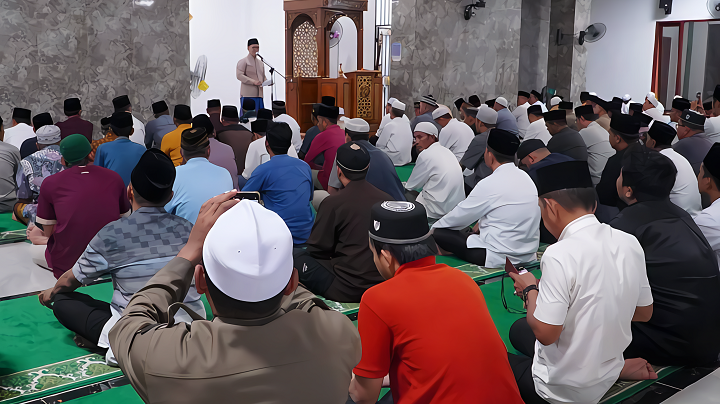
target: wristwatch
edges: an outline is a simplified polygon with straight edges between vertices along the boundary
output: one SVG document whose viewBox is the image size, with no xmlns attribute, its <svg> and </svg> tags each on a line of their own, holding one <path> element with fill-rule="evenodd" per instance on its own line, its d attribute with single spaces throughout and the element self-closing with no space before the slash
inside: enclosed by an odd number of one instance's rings
<svg viewBox="0 0 720 404">
<path fill-rule="evenodd" d="M 530 291 L 534 290 L 539 291 L 537 285 L 531 285 L 527 287 L 522 291 L 522 298 L 523 302 L 526 302 L 527 300 L 527 295 Z"/>
</svg>

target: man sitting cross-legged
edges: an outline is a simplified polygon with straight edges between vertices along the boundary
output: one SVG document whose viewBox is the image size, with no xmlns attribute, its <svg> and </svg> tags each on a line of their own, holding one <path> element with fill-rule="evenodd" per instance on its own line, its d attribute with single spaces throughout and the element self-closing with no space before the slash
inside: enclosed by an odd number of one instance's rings
<svg viewBox="0 0 720 404">
<path fill-rule="evenodd" d="M 491 318 L 481 291 L 470 277 L 459 270 L 435 262 L 436 246 L 428 228 L 425 209 L 421 204 L 410 202 L 379 202 L 372 207 L 368 225 L 371 250 L 378 272 L 387 280 L 371 288 L 363 295 L 358 314 L 358 328 L 362 343 L 362 359 L 354 370 L 354 376 L 349 389 L 351 398 L 358 404 L 376 403 L 385 376 L 389 375 L 393 401 L 398 404 L 413 403 L 453 404 L 458 403 L 516 404 L 522 402 L 507 359 L 506 349 Z"/>
<path fill-rule="evenodd" d="M 671 190 L 678 171 L 673 160 L 662 154 L 638 144 L 629 147 L 624 156 L 621 174 L 617 181 L 618 195 L 629 205 L 608 225 L 637 237 L 644 251 L 648 277 L 654 300 L 653 316 L 648 323 L 636 323 L 632 325 L 632 342 L 625 352 L 625 358 L 642 357 L 656 365 L 676 365 L 701 366 L 717 362 L 720 351 L 720 316 L 716 315 L 720 307 L 720 278 L 715 253 L 690 215 L 684 209 L 672 202 Z M 656 121 L 652 127 L 666 124 Z M 692 172 L 690 165 L 686 162 L 688 171 Z"/>
<path fill-rule="evenodd" d="M 153 275 L 173 258 L 187 242 L 192 226 L 186 219 L 167 213 L 162 206 L 172 197 L 172 188 L 176 173 L 171 159 L 157 149 L 150 149 L 144 153 L 131 175 L 131 183 L 126 190 L 134 212 L 130 216 L 107 224 L 93 238 L 75 265 L 61 276 L 54 287 L 42 292 L 39 297 L 41 303 L 50 308 L 63 326 L 76 333 L 76 341 L 79 346 L 109 348 L 108 332 L 118 320 L 135 292 L 141 289 Z M 97 300 L 85 294 L 74 291 L 78 288 L 108 274 L 112 276 L 114 290 L 111 303 Z M 196 291 L 192 289 L 184 301 L 195 312 L 204 315 L 204 307 Z M 175 320 L 191 322 L 190 317 L 180 311 Z M 107 356 L 109 364 L 113 362 L 112 352 Z"/>
<path fill-rule="evenodd" d="M 339 147 L 336 153 L 337 175 L 345 188 L 326 198 L 320 208 L 307 244 L 307 249 L 296 248 L 294 252 L 295 266 L 299 271 L 301 281 L 310 291 L 335 301 L 344 302 L 359 302 L 365 290 L 376 284 L 380 283 L 383 279 L 374 267 L 372 256 L 367 240 L 367 225 L 370 219 L 370 209 L 375 203 L 392 199 L 389 195 L 375 187 L 365 179 L 370 167 L 370 156 L 367 150 L 356 142 L 350 142 Z"/>
<path fill-rule="evenodd" d="M 527 308 L 527 317 L 517 321 L 510 329 L 510 340 L 513 346 L 525 356 L 509 355 L 510 363 L 523 399 L 527 404 L 542 403 L 597 403 L 619 377 L 636 380 L 657 378 L 651 367 L 644 359 L 623 360 L 623 352 L 631 340 L 631 321 L 648 321 L 652 315 L 653 299 L 646 274 L 643 250 L 640 244 L 633 236 L 600 223 L 593 214 L 598 202 L 586 161 L 570 161 L 547 166 L 538 170 L 538 191 L 543 221 L 548 229 L 559 241 L 547 248 L 541 260 L 542 279 L 539 283 L 532 273 L 512 274 L 517 294 L 522 297 Z"/>
</svg>

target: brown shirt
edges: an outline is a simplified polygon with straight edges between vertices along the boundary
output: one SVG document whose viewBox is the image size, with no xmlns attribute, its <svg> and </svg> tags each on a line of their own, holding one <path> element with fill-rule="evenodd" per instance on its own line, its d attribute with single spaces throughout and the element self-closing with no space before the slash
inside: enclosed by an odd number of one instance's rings
<svg viewBox="0 0 720 404">
<path fill-rule="evenodd" d="M 237 167 L 237 172 L 241 174 L 245 169 L 245 162 L 248 148 L 252 141 L 253 133 L 246 129 L 243 125 L 236 124 L 224 126 L 223 130 L 215 135 L 218 141 L 231 146 L 235 155 L 235 160 Z"/>
<path fill-rule="evenodd" d="M 190 325 L 184 323 L 167 325 L 178 305 L 172 305 L 184 298 L 192 281 L 193 267 L 189 261 L 175 257 L 147 283 L 133 298 L 109 335 L 110 344 L 122 370 L 145 403 L 217 403 L 233 401 L 245 403 L 331 403 L 344 404 L 347 398 L 352 368 L 360 361 L 361 349 L 359 334 L 349 319 L 341 313 L 325 309 L 312 301 L 313 295 L 301 287 L 292 295 L 283 298 L 282 308 L 270 317 L 252 320 L 216 317 L 213 321 L 197 320 Z"/>
<path fill-rule="evenodd" d="M 263 87 L 253 84 L 253 81 L 258 81 L 261 83 L 267 80 L 266 79 L 264 65 L 259 57 L 253 58 L 249 53 L 248 56 L 239 61 L 236 68 L 236 76 L 239 81 L 241 81 L 241 97 L 263 97 Z"/>
<path fill-rule="evenodd" d="M 374 263 L 372 253 L 369 248 L 368 233 L 371 207 L 378 202 L 394 200 L 391 196 L 375 187 L 365 180 L 351 182 L 336 194 L 326 198 L 320 206 L 310 237 L 307 242 L 307 251 L 319 262 L 335 274 L 336 278 L 323 296 L 334 301 L 359 303 L 363 293 L 369 288 L 383 281 Z"/>
</svg>

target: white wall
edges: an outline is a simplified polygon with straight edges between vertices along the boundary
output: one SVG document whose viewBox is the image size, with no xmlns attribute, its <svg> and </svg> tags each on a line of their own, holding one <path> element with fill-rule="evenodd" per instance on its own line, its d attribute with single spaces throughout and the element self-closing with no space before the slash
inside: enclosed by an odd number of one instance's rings
<svg viewBox="0 0 720 404">
<path fill-rule="evenodd" d="M 605 23 L 608 29 L 607 34 L 599 42 L 586 44 L 588 51 L 588 60 L 586 72 L 587 91 L 594 91 L 600 96 L 607 99 L 629 93 L 635 102 L 643 102 L 645 96 L 651 88 L 656 21 L 668 21 L 702 19 L 712 19 L 706 8 L 706 0 L 673 0 L 673 13 L 667 17 L 659 6 L 658 0 L 596 0 L 592 2 L 591 23 Z"/>
<path fill-rule="evenodd" d="M 238 61 L 247 55 L 247 39 L 257 37 L 260 43 L 260 54 L 281 73 L 285 73 L 285 30 L 283 0 L 190 0 L 190 12 L 194 18 L 190 21 L 190 63 L 193 68 L 199 55 L 206 55 L 208 59 L 208 67 L 205 79 L 210 88 L 197 99 L 192 99 L 191 104 L 193 114 L 204 113 L 208 99 L 219 98 L 223 104 L 240 106 L 240 82 L 236 79 L 235 70 Z M 364 13 L 363 64 L 364 69 L 372 69 L 375 13 L 374 0 L 369 0 L 368 11 Z M 285 100 L 285 81 L 276 73 L 276 99 Z M 270 90 L 266 88 L 264 96 L 266 106 L 270 105 Z M 265 73 L 269 78 L 269 67 Z"/>
<path fill-rule="evenodd" d="M 344 72 L 352 72 L 357 70 L 357 40 L 359 33 L 355 23 L 349 17 L 340 17 L 336 23 L 342 26 L 342 35 L 339 43 L 335 47 L 331 48 L 329 54 L 330 60 L 329 73 L 329 77 L 336 78 L 338 77 L 339 64 L 342 63 Z M 364 53 L 362 58 L 365 59 Z"/>
</svg>

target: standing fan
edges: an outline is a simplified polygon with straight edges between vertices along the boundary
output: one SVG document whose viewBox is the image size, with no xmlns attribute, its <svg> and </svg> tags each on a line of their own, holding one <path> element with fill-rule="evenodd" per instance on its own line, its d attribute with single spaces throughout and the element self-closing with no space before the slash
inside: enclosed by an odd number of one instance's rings
<svg viewBox="0 0 720 404">
<path fill-rule="evenodd" d="M 579 34 L 578 41 L 579 45 L 583 45 L 586 42 L 590 43 L 595 42 L 601 39 L 605 34 L 607 30 L 605 24 L 601 23 L 596 23 L 587 27 L 586 30 L 580 32 Z"/>
<path fill-rule="evenodd" d="M 197 59 L 195 69 L 191 73 L 191 94 L 192 98 L 197 99 L 203 92 L 207 90 L 208 86 L 204 80 L 206 75 L 207 65 L 207 58 L 204 54 Z"/>
<path fill-rule="evenodd" d="M 709 13 L 716 19 L 720 19 L 720 0 L 707 0 L 707 8 Z"/>
</svg>

